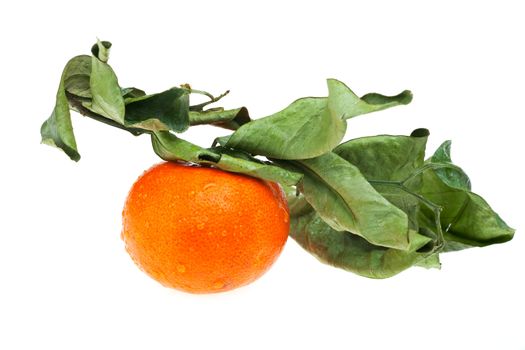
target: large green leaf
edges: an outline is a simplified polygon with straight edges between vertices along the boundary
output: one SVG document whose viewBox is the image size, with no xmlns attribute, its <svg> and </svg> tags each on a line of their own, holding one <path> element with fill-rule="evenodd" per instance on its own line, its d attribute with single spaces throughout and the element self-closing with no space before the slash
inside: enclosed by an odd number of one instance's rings
<svg viewBox="0 0 525 350">
<path fill-rule="evenodd" d="M 156 131 L 163 130 L 172 130 L 178 132 L 184 132 L 189 126 L 189 92 L 185 89 L 175 87 L 160 93 L 130 98 L 125 100 L 125 125 L 129 126 L 138 127 L 148 130 Z"/>
<path fill-rule="evenodd" d="M 423 185 L 421 193 L 424 197 L 442 207 L 441 220 L 446 242 L 445 250 L 450 251 L 462 249 L 474 246 L 484 246 L 495 243 L 501 243 L 512 239 L 515 230 L 509 227 L 482 197 L 470 191 L 470 181 L 464 172 L 450 163 L 450 142 L 445 142 L 427 162 L 427 170 L 423 174 Z M 438 171 L 443 169 L 452 169 L 448 172 Z M 444 159 L 442 154 L 448 154 Z"/>
<path fill-rule="evenodd" d="M 430 268 L 440 266 L 437 254 L 430 252 L 418 252 L 417 250 L 424 247 L 431 239 L 417 234 L 413 230 L 408 234 L 413 248 L 409 251 L 377 246 L 358 236 L 349 232 L 333 230 L 314 210 L 306 211 L 302 207 L 303 215 L 291 215 L 291 237 L 296 241 L 306 250 L 323 262 L 366 277 L 375 278 L 385 278 L 390 277 L 414 265 Z M 300 204 L 295 203 L 295 208 Z"/>
<path fill-rule="evenodd" d="M 91 101 L 84 102 L 84 107 L 96 113 L 124 125 L 125 107 L 124 100 L 122 96 L 122 92 L 115 73 L 111 67 L 106 63 L 109 55 L 110 43 L 106 41 L 98 41 L 93 50 L 90 79 L 90 85 Z"/>
<path fill-rule="evenodd" d="M 152 142 L 155 152 L 163 159 L 169 161 L 183 161 L 207 165 L 212 165 L 223 170 L 247 175 L 263 179 L 280 183 L 287 186 L 291 186 L 297 184 L 302 177 L 302 174 L 284 169 L 280 167 L 261 162 L 253 158 L 249 158 L 247 154 L 241 154 L 223 148 L 205 149 L 179 138 L 167 131 L 161 131 L 152 133 Z"/>
<path fill-rule="evenodd" d="M 303 159 L 316 157 L 332 150 L 342 139 L 346 130 L 346 119 L 363 114 L 410 102 L 411 98 L 410 92 L 406 91 L 394 97 L 389 97 L 376 94 L 368 94 L 366 99 L 361 99 L 356 95 L 343 83 L 334 79 L 328 79 L 328 97 L 324 98 L 314 97 L 308 97 L 297 100 L 283 110 L 267 117 L 249 122 L 238 129 L 228 140 L 227 147 L 234 148 L 239 148 L 251 153 L 279 159 Z"/>
<path fill-rule="evenodd" d="M 83 55 L 74 57 L 66 64 L 61 77 L 59 87 L 56 96 L 55 106 L 51 115 L 43 124 L 41 127 L 42 142 L 60 148 L 73 160 L 77 161 L 80 159 L 73 130 L 68 100 L 66 94 L 66 87 L 76 87 L 75 78 L 79 76 L 78 72 L 85 72 L 86 67 L 91 58 Z"/>
<path fill-rule="evenodd" d="M 298 188 L 323 220 L 337 231 L 349 231 L 361 236 L 373 244 L 405 250 L 411 249 L 409 220 L 406 213 L 391 203 L 375 190 L 373 186 L 365 179 L 358 168 L 336 154 L 330 152 L 319 157 L 298 161 L 280 161 L 278 164 L 304 174 L 303 180 L 299 183 Z"/>
</svg>

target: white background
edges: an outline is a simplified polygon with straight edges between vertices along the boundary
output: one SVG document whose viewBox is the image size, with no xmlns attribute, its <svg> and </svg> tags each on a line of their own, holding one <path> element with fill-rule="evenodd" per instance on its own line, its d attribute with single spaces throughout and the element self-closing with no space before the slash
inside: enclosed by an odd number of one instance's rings
<svg viewBox="0 0 525 350">
<path fill-rule="evenodd" d="M 525 56 L 523 51 L 525 27 L 520 1 L 370 1 L 262 2 L 194 1 L 176 2 L 92 1 L 58 4 L 48 1 L 21 1 L 3 4 L 0 13 L 1 170 L 0 179 L 0 349 L 408 349 L 525 349 L 524 267 L 523 143 Z M 75 164 L 59 151 L 40 144 L 39 127 L 52 110 L 62 68 L 71 56 L 88 52 L 97 37 L 114 42 L 110 61 L 124 86 L 136 86 L 154 93 L 185 82 L 214 93 L 231 90 L 223 105 L 230 108 L 246 105 L 255 118 L 276 112 L 298 97 L 326 94 L 325 78 L 340 78 L 359 94 L 373 91 L 392 95 L 408 87 L 415 93 L 413 104 L 349 120 L 347 138 L 383 133 L 406 134 L 419 126 L 431 129 L 430 152 L 445 139 L 453 139 L 453 159 L 471 175 L 474 190 L 484 196 L 511 226 L 518 229 L 515 239 L 507 244 L 442 255 L 442 271 L 414 268 L 388 280 L 369 280 L 319 263 L 290 239 L 280 259 L 264 277 L 247 287 L 219 295 L 195 296 L 163 288 L 138 270 L 127 255 L 120 239 L 120 212 L 129 187 L 141 172 L 157 161 L 146 137 L 136 137 L 74 114 L 73 123 L 82 160 Z M 184 137 L 205 147 L 226 131 L 200 126 Z"/>
</svg>

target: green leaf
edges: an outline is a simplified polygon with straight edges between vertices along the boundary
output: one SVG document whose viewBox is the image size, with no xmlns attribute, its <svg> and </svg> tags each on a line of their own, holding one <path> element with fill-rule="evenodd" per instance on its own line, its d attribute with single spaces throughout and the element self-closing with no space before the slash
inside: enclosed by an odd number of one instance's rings
<svg viewBox="0 0 525 350">
<path fill-rule="evenodd" d="M 125 106 L 121 88 L 119 87 L 117 78 L 112 68 L 107 63 L 107 59 L 109 55 L 109 48 L 112 46 L 107 42 L 98 41 L 97 46 L 98 50 L 92 49 L 93 53 L 90 80 L 90 91 L 93 99 L 84 103 L 83 106 L 98 114 L 124 125 Z"/>
<path fill-rule="evenodd" d="M 43 124 L 41 128 L 42 143 L 58 147 L 64 151 L 72 160 L 77 161 L 80 159 L 73 130 L 68 100 L 66 94 L 66 86 L 70 87 L 75 86 L 74 78 L 85 72 L 86 62 L 86 58 L 91 59 L 87 56 L 76 56 L 67 63 L 63 71 L 56 97 L 55 106 L 51 115 Z"/>
<path fill-rule="evenodd" d="M 226 136 L 218 137 L 213 141 L 213 145 L 225 146 L 227 143 L 230 137 L 230 135 L 228 135 Z"/>
<path fill-rule="evenodd" d="M 252 158 L 245 154 L 221 148 L 205 149 L 179 138 L 167 131 L 161 131 L 152 133 L 152 142 L 154 150 L 162 159 L 169 161 L 183 161 L 206 165 L 212 165 L 223 170 L 246 175 L 280 183 L 289 186 L 295 185 L 303 176 L 299 173 L 289 171 L 277 166 L 264 163 Z"/>
<path fill-rule="evenodd" d="M 190 125 L 199 125 L 208 124 L 232 130 L 237 130 L 241 126 L 251 121 L 248 111 L 244 106 L 240 108 L 231 110 L 225 110 L 222 108 L 215 108 L 204 111 L 190 111 L 189 115 Z"/>
<path fill-rule="evenodd" d="M 130 98 L 126 98 L 125 115 L 125 124 L 128 126 L 139 127 L 148 130 L 156 131 L 163 130 L 172 130 L 178 132 L 184 132 L 189 126 L 189 92 L 185 89 L 175 87 L 160 93 Z"/>
<path fill-rule="evenodd" d="M 333 152 L 358 167 L 361 172 L 380 194 L 407 214 L 410 228 L 435 239 L 436 248 L 442 244 L 443 236 L 439 222 L 440 208 L 419 195 L 422 184 L 422 176 L 418 171 L 424 164 L 426 143 L 430 132 L 426 129 L 415 129 L 410 136 L 394 135 L 381 135 L 354 139 L 340 145 Z M 420 209 L 421 205 L 429 209 L 428 216 L 424 216 Z"/>
<path fill-rule="evenodd" d="M 430 132 L 426 129 L 416 129 L 409 136 L 395 135 L 381 135 L 369 137 L 365 137 L 351 140 L 344 143 L 335 148 L 334 152 L 357 167 L 364 176 L 369 180 L 403 181 L 413 174 L 414 172 L 424 164 L 426 143 Z M 420 185 L 415 181 L 410 181 L 410 188 L 417 190 Z"/>
<path fill-rule="evenodd" d="M 107 41 L 103 41 L 97 40 L 97 43 L 94 44 L 91 49 L 92 55 L 98 59 L 102 62 L 107 63 L 109 56 L 110 50 L 112 46 L 111 42 Z"/>
<path fill-rule="evenodd" d="M 434 254 L 430 254 L 421 260 L 415 262 L 414 265 L 415 266 L 423 267 L 429 269 L 434 268 L 439 269 L 441 268 L 441 264 L 440 260 L 439 253 L 432 253 Z"/>
<path fill-rule="evenodd" d="M 471 183 L 469 178 L 466 174 L 462 169 L 458 167 L 453 165 L 450 155 L 451 141 L 447 140 L 438 148 L 429 161 L 433 163 L 446 164 L 451 165 L 445 167 L 439 168 L 435 168 L 435 172 L 438 177 L 449 186 L 460 189 L 471 190 Z"/>
<path fill-rule="evenodd" d="M 412 243 L 412 250 L 407 251 L 373 245 L 363 238 L 349 232 L 335 230 L 327 224 L 314 210 L 299 216 L 291 216 L 291 237 L 306 250 L 323 262 L 369 278 L 385 278 L 390 277 L 414 265 L 421 265 L 428 268 L 433 267 L 439 267 L 439 260 L 436 254 L 427 252 L 417 252 L 419 248 L 423 247 L 431 240 L 410 230 L 409 237 Z"/>
<path fill-rule="evenodd" d="M 463 249 L 470 246 L 479 246 L 506 241 L 512 238 L 514 230 L 508 227 L 483 199 L 470 191 L 470 181 L 462 169 L 451 163 L 450 154 L 450 141 L 444 142 L 427 162 L 423 161 L 427 133 L 421 128 L 412 133 L 411 137 L 382 135 L 351 140 L 337 147 L 334 151 L 357 167 L 374 187 L 386 198 L 408 214 L 412 228 L 417 230 L 436 240 L 436 247 L 442 245 L 440 241 L 444 239 L 445 251 Z"/>
<path fill-rule="evenodd" d="M 319 157 L 298 161 L 278 162 L 278 164 L 304 174 L 303 180 L 299 183 L 298 188 L 323 220 L 337 231 L 350 231 L 364 238 L 372 244 L 404 250 L 409 250 L 412 246 L 409 229 L 409 222 L 406 214 L 379 194 L 364 177 L 358 168 L 334 153 L 330 152 Z"/>
<path fill-rule="evenodd" d="M 424 197 L 420 195 L 422 184 L 422 177 L 421 170 L 424 166 L 425 148 L 429 133 L 427 129 L 415 129 L 410 136 L 394 135 L 381 135 L 351 140 L 337 147 L 334 151 L 346 160 L 357 166 L 362 173 L 378 192 L 390 202 L 405 212 L 408 217 L 410 229 L 433 239 L 432 244 L 428 244 L 426 249 L 430 251 L 438 251 L 442 248 L 444 239 L 440 222 L 441 208 Z"/>
<path fill-rule="evenodd" d="M 90 82 L 92 59 L 89 55 L 82 55 L 78 56 L 67 65 L 67 72 L 66 76 L 64 80 L 64 85 L 65 89 L 68 93 L 77 97 L 87 99 L 91 99 Z"/>
<path fill-rule="evenodd" d="M 413 96 L 410 90 L 405 90 L 398 95 L 392 96 L 385 96 L 380 94 L 374 93 L 369 93 L 361 97 L 361 100 L 365 102 L 368 106 L 364 105 L 361 108 L 366 111 L 363 113 L 368 113 L 371 108 L 370 106 L 376 106 L 375 111 L 397 105 L 401 104 L 404 105 L 408 104 L 413 100 Z"/>
<path fill-rule="evenodd" d="M 146 94 L 143 90 L 133 87 L 128 87 L 130 88 L 125 88 L 121 89 L 121 94 L 125 101 L 126 103 L 126 99 L 128 99 L 145 96 Z"/>
<path fill-rule="evenodd" d="M 264 118 L 252 121 L 240 127 L 229 139 L 227 146 L 231 148 L 239 148 L 251 153 L 278 159 L 303 159 L 316 157 L 332 150 L 342 139 L 346 130 L 346 119 L 363 114 L 410 102 L 410 92 L 405 92 L 393 97 L 388 97 L 377 94 L 368 94 L 367 100 L 361 99 L 356 95 L 343 83 L 334 79 L 328 79 L 328 98 L 310 97 L 299 99 L 283 110 L 277 113 Z"/>
<path fill-rule="evenodd" d="M 423 184 L 421 192 L 422 196 L 442 207 L 441 221 L 446 242 L 445 251 L 457 250 L 475 246 L 484 246 L 508 241 L 513 238 L 515 230 L 509 227 L 482 197 L 470 191 L 470 182 L 464 171 L 450 163 L 450 142 L 442 145 L 431 158 L 427 161 L 426 170 L 423 174 Z M 448 172 L 438 172 L 443 169 L 453 169 Z M 441 163 L 434 161 L 442 161 Z"/>
<path fill-rule="evenodd" d="M 220 154 L 208 150 L 177 137 L 168 131 L 158 131 L 151 134 L 152 145 L 155 152 L 159 157 L 167 161 L 183 161 L 198 164 L 202 162 L 211 161 L 217 163 L 220 159 Z"/>
</svg>

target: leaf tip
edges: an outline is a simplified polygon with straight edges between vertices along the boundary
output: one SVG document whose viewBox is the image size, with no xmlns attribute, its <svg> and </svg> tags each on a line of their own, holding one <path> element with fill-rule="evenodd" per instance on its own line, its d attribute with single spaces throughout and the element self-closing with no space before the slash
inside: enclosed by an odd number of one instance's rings
<svg viewBox="0 0 525 350">
<path fill-rule="evenodd" d="M 428 137 L 430 134 L 429 130 L 425 128 L 419 128 L 414 130 L 413 130 L 411 134 L 409 135 L 412 137 Z"/>
<path fill-rule="evenodd" d="M 109 51 L 112 46 L 112 43 L 108 41 L 101 41 L 101 40 L 97 38 L 97 42 L 92 46 L 91 51 L 93 55 L 101 61 L 103 62 L 107 62 L 109 57 Z"/>
<path fill-rule="evenodd" d="M 451 147 L 452 141 L 450 140 L 446 140 L 439 146 L 435 153 L 433 158 L 437 158 L 448 162 L 452 162 L 451 155 Z"/>
<path fill-rule="evenodd" d="M 411 91 L 409 90 L 405 90 L 402 92 L 397 96 L 398 98 L 399 103 L 403 105 L 406 105 L 412 102 L 413 98 L 413 95 Z"/>
</svg>

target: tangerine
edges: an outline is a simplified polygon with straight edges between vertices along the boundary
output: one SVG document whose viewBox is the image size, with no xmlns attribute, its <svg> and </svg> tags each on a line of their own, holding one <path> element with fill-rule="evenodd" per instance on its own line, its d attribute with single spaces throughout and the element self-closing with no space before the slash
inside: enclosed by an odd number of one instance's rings
<svg viewBox="0 0 525 350">
<path fill-rule="evenodd" d="M 173 162 L 164 162 L 149 168 L 132 186 L 124 206 L 122 236 L 129 254 L 137 265 L 154 279 L 166 286 L 192 293 L 210 293 L 230 290 L 250 283 L 265 273 L 278 257 L 288 237 L 289 225 L 289 214 L 286 200 L 283 192 L 278 184 L 213 168 Z"/>
</svg>

